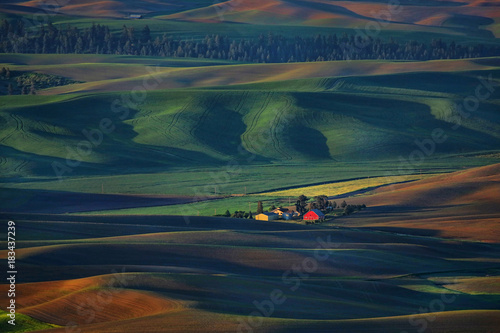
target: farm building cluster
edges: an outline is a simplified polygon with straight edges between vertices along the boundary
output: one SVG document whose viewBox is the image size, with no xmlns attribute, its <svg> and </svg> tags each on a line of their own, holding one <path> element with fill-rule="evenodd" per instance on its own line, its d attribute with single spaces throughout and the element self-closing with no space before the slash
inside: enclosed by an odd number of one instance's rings
<svg viewBox="0 0 500 333">
<path fill-rule="evenodd" d="M 310 224 L 325 221 L 327 215 L 329 221 L 337 217 L 346 216 L 365 209 L 367 205 L 348 205 L 344 199 L 339 205 L 334 201 L 329 201 L 326 195 L 315 196 L 311 199 L 304 195 L 300 195 L 295 204 L 295 210 L 293 206 L 287 207 L 279 206 L 277 209 L 274 204 L 266 211 L 264 211 L 262 201 L 257 201 L 257 212 L 254 216 L 250 210 L 248 212 L 237 210 L 232 215 L 228 209 L 224 214 L 214 216 L 222 216 L 236 218 L 243 218 L 254 219 L 260 221 L 293 220 L 303 221 L 306 224 Z"/>
<path fill-rule="evenodd" d="M 302 218 L 303 220 L 312 222 L 321 221 L 325 219 L 325 215 L 321 211 L 317 209 L 313 209 L 306 213 L 301 217 L 300 213 L 286 208 L 278 208 L 270 212 L 264 212 L 256 215 L 255 218 L 257 220 L 266 221 L 279 220 L 277 219 L 289 220 Z"/>
</svg>

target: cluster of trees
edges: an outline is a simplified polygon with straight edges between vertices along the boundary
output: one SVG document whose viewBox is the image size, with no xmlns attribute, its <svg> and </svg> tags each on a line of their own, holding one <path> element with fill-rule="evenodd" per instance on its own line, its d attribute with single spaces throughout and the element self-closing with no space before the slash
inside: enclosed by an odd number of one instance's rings
<svg viewBox="0 0 500 333">
<path fill-rule="evenodd" d="M 253 219 L 253 215 L 251 211 L 250 212 L 240 211 L 235 211 L 235 212 L 231 214 L 228 209 L 224 214 L 218 216 L 230 217 L 234 218 L 238 218 Z"/>
<path fill-rule="evenodd" d="M 257 205 L 257 209 L 256 214 L 260 214 L 264 212 L 262 201 L 258 201 Z M 268 208 L 268 212 L 271 212 L 278 208 L 273 204 Z M 280 207 L 277 207 L 281 209 L 282 209 L 281 205 Z"/>
<path fill-rule="evenodd" d="M 330 207 L 333 209 L 337 208 L 337 203 L 334 201 L 329 201 L 327 195 L 321 195 L 313 197 L 313 201 L 309 202 L 310 198 L 304 195 L 300 195 L 297 200 L 295 205 L 296 209 L 299 213 L 303 214 L 310 210 L 314 209 L 318 209 L 323 211 L 329 209 Z"/>
<path fill-rule="evenodd" d="M 19 75 L 16 75 L 15 79 L 18 86 L 25 86 L 33 84 L 37 90 L 39 89 L 43 89 L 51 87 L 61 86 L 69 84 L 78 83 L 76 81 L 59 76 L 53 75 L 44 74 L 28 72 L 20 72 Z"/>
<path fill-rule="evenodd" d="M 12 73 L 9 68 L 3 67 L 2 68 L 0 72 L 0 78 L 3 79 L 7 79 L 7 80 L 12 78 Z"/>
<path fill-rule="evenodd" d="M 257 205 L 257 209 L 256 213 L 259 214 L 263 213 L 264 211 L 262 201 L 258 201 Z M 278 208 L 273 204 L 268 208 L 268 212 L 271 212 Z M 280 207 L 277 207 L 281 209 L 282 209 L 281 205 Z"/>
<path fill-rule="evenodd" d="M 71 80 L 60 76 L 28 72 L 12 71 L 7 67 L 3 67 L 0 71 L 0 79 L 3 83 L 4 87 L 8 87 L 6 93 L 10 95 L 35 95 L 37 90 L 42 89 L 75 83 L 78 81 Z"/>
<path fill-rule="evenodd" d="M 318 35 L 314 37 L 300 37 L 288 38 L 270 33 L 251 39 L 231 39 L 226 36 L 216 35 L 207 35 L 203 40 L 182 40 L 174 39 L 165 34 L 153 38 L 150 29 L 147 25 L 139 31 L 124 25 L 120 33 L 112 33 L 108 26 L 97 24 L 85 29 L 80 29 L 71 26 L 57 27 L 51 24 L 40 27 L 38 31 L 29 33 L 21 20 L 8 21 L 4 19 L 0 25 L 0 53 L 5 53 L 108 54 L 177 57 L 204 58 L 230 60 L 247 62 L 272 63 L 364 59 L 417 60 L 472 58 L 500 55 L 500 46 L 478 44 L 474 45 L 461 45 L 454 42 L 447 43 L 440 40 L 434 40 L 430 43 L 414 41 L 399 42 L 392 39 L 388 41 L 346 34 L 340 35 Z"/>
<path fill-rule="evenodd" d="M 28 95 L 28 94 L 32 95 L 36 95 L 36 89 L 35 82 L 31 79 L 26 79 L 26 77 L 18 73 L 13 71 L 11 72 L 9 68 L 2 67 L 0 71 L 0 80 L 2 80 L 6 89 L 5 93 L 9 95 Z"/>
<path fill-rule="evenodd" d="M 303 214 L 310 210 L 314 209 L 318 209 L 322 211 L 329 211 L 338 209 L 342 209 L 342 215 L 349 215 L 355 212 L 366 208 L 366 204 L 358 205 L 348 205 L 345 199 L 339 206 L 336 201 L 329 201 L 327 195 L 321 195 L 313 197 L 313 201 L 310 201 L 311 199 L 304 195 L 298 196 L 295 206 L 297 211 Z"/>
<path fill-rule="evenodd" d="M 271 205 L 268 210 L 270 212 L 272 212 L 278 208 L 274 205 Z M 281 205 L 279 208 L 282 209 Z"/>
<path fill-rule="evenodd" d="M 353 213 L 361 210 L 366 208 L 366 206 L 365 204 L 359 205 L 347 205 L 347 203 L 344 207 L 343 215 L 349 215 Z M 344 202 L 345 204 L 345 201 Z"/>
<path fill-rule="evenodd" d="M 332 207 L 333 203 L 333 202 L 328 201 L 328 197 L 325 195 L 321 195 L 313 197 L 314 202 L 313 200 L 309 205 L 309 210 L 316 209 L 322 210 L 326 210 L 328 207 Z"/>
</svg>

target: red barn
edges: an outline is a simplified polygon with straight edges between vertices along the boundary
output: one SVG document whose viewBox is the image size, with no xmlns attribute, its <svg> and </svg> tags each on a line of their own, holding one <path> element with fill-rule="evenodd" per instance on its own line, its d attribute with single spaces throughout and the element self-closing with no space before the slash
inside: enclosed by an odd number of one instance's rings
<svg viewBox="0 0 500 333">
<path fill-rule="evenodd" d="M 304 215 L 303 219 L 306 220 L 312 221 L 323 220 L 325 219 L 325 216 L 320 210 L 316 209 L 312 209 Z"/>
</svg>

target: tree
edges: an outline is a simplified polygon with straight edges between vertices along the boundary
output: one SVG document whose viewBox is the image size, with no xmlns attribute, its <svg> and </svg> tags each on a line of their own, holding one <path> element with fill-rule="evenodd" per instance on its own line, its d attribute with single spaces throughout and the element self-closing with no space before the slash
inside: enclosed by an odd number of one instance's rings
<svg viewBox="0 0 500 333">
<path fill-rule="evenodd" d="M 230 214 L 229 210 L 226 210 L 225 214 L 224 215 L 224 216 L 229 217 L 231 216 L 231 212 Z"/>
<path fill-rule="evenodd" d="M 251 210 L 248 215 L 248 219 L 253 219 L 253 216 Z"/>
<path fill-rule="evenodd" d="M 245 214 L 245 211 L 235 211 L 234 215 L 235 215 L 236 218 L 243 218 Z"/>
<path fill-rule="evenodd" d="M 120 43 L 123 44 L 127 41 L 129 40 L 129 31 L 125 24 L 124 26 L 123 24 L 122 28 L 122 32 L 120 38 Z"/>
<path fill-rule="evenodd" d="M 151 40 L 150 29 L 147 24 L 143 29 L 141 33 L 141 41 L 142 43 L 146 43 Z"/>
<path fill-rule="evenodd" d="M 344 200 L 341 204 L 341 208 L 345 208 L 347 205 L 346 201 Z"/>
<path fill-rule="evenodd" d="M 314 197 L 316 203 L 316 207 L 322 210 L 326 209 L 326 208 L 328 204 L 328 197 L 325 195 L 321 195 Z"/>
<path fill-rule="evenodd" d="M 296 206 L 298 212 L 302 214 L 306 211 L 307 202 L 309 199 L 308 197 L 304 195 L 300 195 L 298 198 Z"/>
<path fill-rule="evenodd" d="M 23 95 L 27 95 L 28 93 L 28 87 L 25 85 L 23 85 L 21 90 L 21 94 Z"/>
<path fill-rule="evenodd" d="M 9 95 L 13 95 L 13 87 L 11 83 L 9 83 L 8 86 L 8 93 Z"/>
<path fill-rule="evenodd" d="M 298 198 L 299 201 L 304 202 L 308 201 L 309 199 L 308 197 L 304 195 L 300 195 Z"/>
<path fill-rule="evenodd" d="M 274 211 L 276 208 L 274 204 L 267 210 L 270 212 Z"/>
<path fill-rule="evenodd" d="M 80 37 L 79 36 L 75 44 L 74 51 L 75 54 L 79 54 L 83 52 L 83 39 Z M 44 38 L 43 50 L 45 50 L 45 40 Z M 42 51 L 42 53 L 48 53 L 43 51 Z"/>
<path fill-rule="evenodd" d="M 349 205 L 347 205 L 344 209 L 344 213 L 345 215 L 349 215 L 352 214 L 355 210 L 353 206 Z"/>
<path fill-rule="evenodd" d="M 6 74 L 6 68 L 4 67 L 3 66 L 0 72 L 0 76 L 3 78 L 5 78 Z"/>
<path fill-rule="evenodd" d="M 337 208 L 337 204 L 336 201 L 333 201 L 332 206 L 333 209 L 336 209 Z"/>
<path fill-rule="evenodd" d="M 259 214 L 263 213 L 263 208 L 262 201 L 258 201 L 257 208 L 257 212 L 255 213 Z"/>
<path fill-rule="evenodd" d="M 34 95 L 36 94 L 35 85 L 32 81 L 32 83 L 30 89 L 30 95 Z"/>
</svg>

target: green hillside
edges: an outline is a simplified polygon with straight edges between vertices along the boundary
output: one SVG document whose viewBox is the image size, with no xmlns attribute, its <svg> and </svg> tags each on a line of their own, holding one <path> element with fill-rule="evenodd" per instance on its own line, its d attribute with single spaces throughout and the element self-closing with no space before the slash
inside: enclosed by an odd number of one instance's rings
<svg viewBox="0 0 500 333">
<path fill-rule="evenodd" d="M 479 82 L 471 72 L 433 74 L 433 84 L 425 84 L 431 74 L 422 73 L 316 79 L 234 86 L 230 89 L 190 89 L 149 92 L 145 101 L 131 109 L 122 109 L 113 102 L 121 99 L 120 93 L 66 95 L 62 96 L 5 96 L 0 98 L 2 123 L 0 129 L 4 176 L 53 176 L 51 164 L 54 160 L 64 164 L 67 158 L 81 162 L 71 176 L 115 172 L 124 164 L 128 169 L 118 173 L 140 172 L 156 172 L 181 165 L 216 166 L 233 159 L 245 164 L 295 162 L 353 162 L 365 160 L 397 160 L 399 156 L 408 156 L 417 147 L 413 141 L 429 138 L 434 129 L 442 128 L 449 138 L 436 147 L 436 155 L 466 153 L 500 149 L 500 117 L 498 113 L 499 93 L 495 92 L 491 98 L 482 102 L 476 112 L 456 126 L 457 117 L 453 110 L 454 103 L 461 103 L 463 99 Z M 93 139 L 99 142 L 89 143 L 89 137 L 82 132 L 98 129 L 103 118 L 109 120 L 110 133 Z"/>
<path fill-rule="evenodd" d="M 17 313 L 15 321 L 15 325 L 9 324 L 12 318 L 8 316 L 8 313 L 4 311 L 0 311 L 0 328 L 5 332 L 18 333 L 35 331 L 36 330 L 43 330 L 58 327 L 57 325 L 49 324 L 39 321 L 26 315 Z"/>
</svg>

